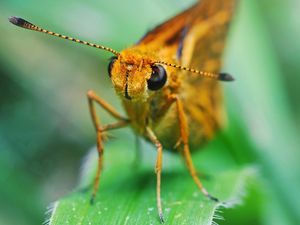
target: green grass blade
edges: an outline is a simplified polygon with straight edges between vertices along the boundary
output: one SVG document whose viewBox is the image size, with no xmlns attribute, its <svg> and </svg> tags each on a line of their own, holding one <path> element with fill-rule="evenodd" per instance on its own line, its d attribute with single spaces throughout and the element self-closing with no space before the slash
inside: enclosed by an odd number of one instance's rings
<svg viewBox="0 0 300 225">
<path fill-rule="evenodd" d="M 124 149 L 121 144 L 109 144 L 105 156 L 106 166 L 101 179 L 101 186 L 96 201 L 94 205 L 90 205 L 91 188 L 82 188 L 87 187 L 91 184 L 97 157 L 95 149 L 89 156 L 84 171 L 79 190 L 60 200 L 55 203 L 52 208 L 52 212 L 48 221 L 48 225 L 59 225 L 70 224 L 74 225 L 105 224 L 160 224 L 156 208 L 155 181 L 154 169 L 150 167 L 150 161 L 154 164 L 154 160 L 147 156 L 147 161 L 137 169 L 132 168 L 132 156 L 129 151 Z M 218 217 L 216 214 L 216 210 L 224 205 L 220 203 L 216 203 L 205 198 L 200 192 L 189 175 L 181 164 L 176 155 L 166 153 L 164 158 L 165 160 L 164 169 L 162 180 L 162 191 L 164 215 L 167 224 L 213 224 L 213 220 Z M 226 202 L 225 207 L 229 207 L 241 201 L 242 196 L 247 182 L 254 174 L 254 169 L 248 168 L 237 168 L 215 173 L 204 181 L 205 187 L 215 196 Z M 214 152 L 210 155 L 197 154 L 195 158 L 200 158 L 213 162 Z"/>
</svg>

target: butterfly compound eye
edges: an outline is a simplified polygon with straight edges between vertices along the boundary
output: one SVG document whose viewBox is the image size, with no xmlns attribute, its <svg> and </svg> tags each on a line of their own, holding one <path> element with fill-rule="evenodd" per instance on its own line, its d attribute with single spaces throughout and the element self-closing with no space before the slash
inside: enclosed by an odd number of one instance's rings
<svg viewBox="0 0 300 225">
<path fill-rule="evenodd" d="M 148 82 L 148 88 L 153 91 L 161 89 L 165 84 L 167 79 L 167 75 L 165 70 L 163 66 L 159 65 L 153 65 L 152 68 L 152 73 L 150 79 L 146 82 Z"/>
<path fill-rule="evenodd" d="M 115 56 L 111 58 L 110 61 L 108 65 L 108 73 L 111 78 L 111 73 L 113 66 L 114 63 L 117 59 L 117 57 Z"/>
</svg>

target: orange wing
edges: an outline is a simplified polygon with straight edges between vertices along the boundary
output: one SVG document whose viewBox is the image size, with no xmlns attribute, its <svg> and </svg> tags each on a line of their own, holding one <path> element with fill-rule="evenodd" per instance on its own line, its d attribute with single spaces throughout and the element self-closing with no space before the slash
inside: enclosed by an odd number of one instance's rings
<svg viewBox="0 0 300 225">
<path fill-rule="evenodd" d="M 138 43 L 139 44 L 157 45 L 160 46 L 169 46 L 169 45 L 178 43 L 179 39 L 180 39 L 181 33 L 186 26 L 188 21 L 189 15 L 190 15 L 195 11 L 198 6 L 199 8 L 199 2 L 188 9 L 184 11 L 176 16 L 159 25 L 152 30 L 146 33 L 141 39 Z"/>
<path fill-rule="evenodd" d="M 166 48 L 174 49 L 176 55 L 178 60 L 182 65 L 212 72 L 218 72 L 221 64 L 221 55 L 223 51 L 224 43 L 227 32 L 228 25 L 232 15 L 236 0 L 203 0 L 198 2 L 183 12 L 165 22 L 146 34 L 138 43 L 156 46 L 162 46 Z"/>
</svg>

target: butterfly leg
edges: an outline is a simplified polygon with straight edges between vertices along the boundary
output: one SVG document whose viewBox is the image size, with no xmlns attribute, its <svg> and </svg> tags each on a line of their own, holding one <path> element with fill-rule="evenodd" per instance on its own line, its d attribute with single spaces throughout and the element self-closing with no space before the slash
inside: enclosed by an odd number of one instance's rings
<svg viewBox="0 0 300 225">
<path fill-rule="evenodd" d="M 162 161 L 162 146 L 161 144 L 155 135 L 151 128 L 147 127 L 146 130 L 148 136 L 152 143 L 154 143 L 157 149 L 157 154 L 156 165 L 155 170 L 157 178 L 157 185 L 156 189 L 157 193 L 157 206 L 160 219 L 161 223 L 164 223 L 161 200 L 161 179 Z"/>
<path fill-rule="evenodd" d="M 197 172 L 193 164 L 189 147 L 188 140 L 188 135 L 189 137 L 188 130 L 188 126 L 185 114 L 183 108 L 181 100 L 177 96 L 173 96 L 174 99 L 176 103 L 177 108 L 180 131 L 181 140 L 183 145 L 183 151 L 182 153 L 187 167 L 190 173 L 190 174 L 198 187 L 205 196 L 214 201 L 218 202 L 220 201 L 216 198 L 210 195 L 206 189 L 203 186 L 197 174 Z"/>
<path fill-rule="evenodd" d="M 87 92 L 89 107 L 92 120 L 97 133 L 97 139 L 98 161 L 98 165 L 96 174 L 93 187 L 93 191 L 91 199 L 91 203 L 93 203 L 94 199 L 95 199 L 99 184 L 99 179 L 101 174 L 103 163 L 103 133 L 106 131 L 123 127 L 128 125 L 130 122 L 129 120 L 123 117 L 117 112 L 107 103 L 102 99 L 94 93 L 95 92 L 91 90 Z M 100 120 L 96 112 L 95 103 L 96 103 L 109 113 L 111 115 L 118 120 L 118 122 L 110 124 L 104 125 L 100 125 Z"/>
</svg>

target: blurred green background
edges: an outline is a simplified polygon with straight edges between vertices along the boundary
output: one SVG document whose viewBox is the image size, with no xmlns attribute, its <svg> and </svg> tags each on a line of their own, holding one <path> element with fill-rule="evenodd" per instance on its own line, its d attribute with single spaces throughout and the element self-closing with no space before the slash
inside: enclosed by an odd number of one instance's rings
<svg viewBox="0 0 300 225">
<path fill-rule="evenodd" d="M 81 160 L 86 153 L 95 143 L 95 134 L 91 123 L 87 105 L 86 95 L 87 89 L 92 89 L 122 112 L 120 103 L 115 95 L 106 72 L 109 54 L 36 33 L 22 30 L 8 23 L 7 18 L 12 15 L 20 16 L 51 30 L 108 46 L 118 50 L 124 49 L 137 41 L 146 31 L 189 6 L 193 1 L 168 0 L 162 1 L 138 0 L 127 0 L 117 4 L 113 1 L 96 0 L 80 1 L 68 1 L 7 0 L 0 2 L 0 224 L 41 224 L 45 217 L 46 207 L 52 202 L 64 196 L 76 186 Z M 229 139 L 233 147 L 231 151 L 239 164 L 256 164 L 261 174 L 261 180 L 249 193 L 244 206 L 224 211 L 223 216 L 228 220 L 220 224 L 237 224 L 254 221 L 258 224 L 300 224 L 300 162 L 299 144 L 300 120 L 299 88 L 300 80 L 300 0 L 243 0 L 239 6 L 227 46 L 224 70 L 234 74 L 236 81 L 225 88 L 229 118 Z M 134 141 L 134 137 L 127 129 L 112 133 L 121 140 L 128 139 Z M 110 117 L 102 112 L 103 122 L 112 121 Z"/>
</svg>

